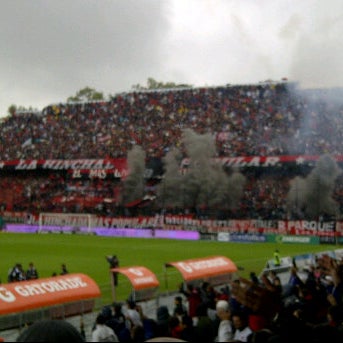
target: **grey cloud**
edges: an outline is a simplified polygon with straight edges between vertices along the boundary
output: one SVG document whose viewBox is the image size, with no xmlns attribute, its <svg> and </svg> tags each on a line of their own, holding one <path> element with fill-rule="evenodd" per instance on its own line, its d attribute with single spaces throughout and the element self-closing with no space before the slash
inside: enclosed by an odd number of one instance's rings
<svg viewBox="0 0 343 343">
<path fill-rule="evenodd" d="M 62 101 L 82 87 L 87 85 L 113 93 L 118 90 L 128 90 L 133 84 L 142 83 L 149 77 L 154 77 L 154 73 L 163 62 L 163 40 L 168 28 L 168 22 L 165 15 L 165 2 L 123 0 L 109 1 L 105 0 L 95 1 L 80 0 L 66 1 L 52 1 L 38 0 L 36 1 L 2 1 L 0 19 L 0 70 L 3 80 L 13 80 L 1 87 L 37 88 L 37 93 L 49 91 L 54 94 L 64 95 Z"/>
</svg>

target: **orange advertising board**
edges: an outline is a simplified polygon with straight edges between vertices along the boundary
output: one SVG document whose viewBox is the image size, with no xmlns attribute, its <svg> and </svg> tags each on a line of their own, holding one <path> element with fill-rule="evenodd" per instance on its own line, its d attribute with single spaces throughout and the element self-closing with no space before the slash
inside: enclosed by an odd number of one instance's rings
<svg viewBox="0 0 343 343">
<path fill-rule="evenodd" d="M 232 262 L 229 258 L 222 256 L 213 256 L 209 257 L 199 258 L 181 261 L 173 262 L 169 262 L 165 264 L 167 267 L 170 266 L 177 268 L 182 275 L 184 280 L 187 281 L 212 277 L 215 277 L 219 275 L 228 274 L 237 272 L 237 268 L 234 262 Z"/>
<path fill-rule="evenodd" d="M 111 269 L 111 272 L 115 272 L 120 273 L 126 276 L 130 281 L 134 290 L 138 290 L 157 287 L 159 286 L 159 282 L 154 273 L 147 268 L 143 266 L 131 266 L 129 267 L 125 267 L 115 268 Z"/>
<path fill-rule="evenodd" d="M 0 284 L 0 315 L 9 314 L 20 312 L 67 303 L 96 298 L 101 296 L 100 290 L 97 284 L 87 275 L 79 273 L 75 273 L 27 281 L 16 282 L 5 284 Z"/>
</svg>

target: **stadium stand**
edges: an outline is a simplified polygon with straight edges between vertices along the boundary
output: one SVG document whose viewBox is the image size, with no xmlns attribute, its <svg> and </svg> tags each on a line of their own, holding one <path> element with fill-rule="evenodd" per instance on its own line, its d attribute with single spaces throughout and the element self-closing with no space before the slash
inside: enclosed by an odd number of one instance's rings
<svg viewBox="0 0 343 343">
<path fill-rule="evenodd" d="M 278 167 L 258 168 L 254 166 L 241 169 L 248 180 L 239 206 L 233 211 L 228 211 L 225 216 L 231 218 L 256 218 L 269 219 L 286 217 L 285 202 L 290 179 L 307 173 L 313 166 L 313 159 L 300 166 L 296 162 L 299 156 L 318 156 L 329 153 L 342 163 L 343 104 L 335 95 L 339 90 L 301 90 L 296 83 L 284 82 L 267 82 L 252 85 L 244 85 L 126 92 L 115 96 L 109 101 L 82 103 L 63 103 L 46 106 L 41 113 L 19 113 L 4 118 L 0 124 L 1 193 L 0 198 L 1 209 L 6 211 L 45 212 L 84 212 L 110 216 L 123 216 L 140 214 L 151 215 L 161 209 L 161 205 L 152 202 L 140 207 L 138 212 L 119 203 L 122 186 L 120 174 L 114 175 L 99 167 L 95 174 L 80 173 L 77 178 L 71 168 L 58 169 L 38 166 L 52 160 L 96 160 L 122 162 L 132 147 L 139 144 L 146 153 L 147 167 L 153 169 L 152 176 L 147 181 L 145 194 L 153 194 L 162 174 L 161 160 L 174 146 L 184 151 L 181 139 L 182 130 L 188 127 L 198 133 L 209 133 L 214 134 L 218 158 L 238 158 L 276 156 L 293 157 L 293 163 L 285 163 Z M 339 203 L 341 212 L 343 207 L 342 176 L 338 176 L 333 197 Z"/>
</svg>

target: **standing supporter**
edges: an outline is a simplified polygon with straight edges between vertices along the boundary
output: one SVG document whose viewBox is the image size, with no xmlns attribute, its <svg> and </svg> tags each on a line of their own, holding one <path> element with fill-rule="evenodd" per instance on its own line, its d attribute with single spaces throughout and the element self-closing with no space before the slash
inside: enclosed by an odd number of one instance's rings
<svg viewBox="0 0 343 343">
<path fill-rule="evenodd" d="M 130 333 L 130 329 L 126 324 L 126 318 L 124 314 L 123 313 L 122 304 L 120 303 L 114 303 L 113 306 L 113 315 L 109 324 L 107 321 L 107 325 L 108 325 L 112 328 L 113 328 L 120 342 L 129 342 L 131 339 Z"/>
<path fill-rule="evenodd" d="M 179 291 L 186 296 L 188 303 L 188 313 L 191 318 L 194 318 L 196 315 L 196 310 L 202 300 L 201 299 L 200 292 L 198 288 L 193 285 L 189 283 L 186 290 L 184 290 L 183 285 L 182 283 L 180 286 Z"/>
<path fill-rule="evenodd" d="M 185 315 L 183 315 L 181 319 L 181 325 L 182 329 L 180 333 L 180 339 L 181 339 L 188 342 L 193 342 L 195 341 L 194 336 L 194 327 L 192 318 L 187 314 Z"/>
<path fill-rule="evenodd" d="M 157 309 L 156 314 L 156 324 L 157 322 L 156 331 L 156 336 L 159 337 L 168 337 L 170 333 L 169 330 L 169 323 L 171 316 L 168 307 L 164 305 L 160 305 Z"/>
<path fill-rule="evenodd" d="M 178 296 L 174 297 L 174 304 L 173 315 L 176 316 L 180 316 L 180 317 L 185 314 L 187 314 L 187 309 L 185 305 L 183 304 L 183 300 L 181 296 Z"/>
<path fill-rule="evenodd" d="M 322 342 L 338 343 L 343 341 L 343 308 L 337 305 L 333 305 L 328 307 L 327 314 L 327 320 L 313 327 L 312 332 L 313 342 L 317 343 Z"/>
<path fill-rule="evenodd" d="M 206 304 L 208 309 L 208 315 L 209 315 L 211 319 L 215 319 L 216 311 L 216 301 L 218 294 L 217 292 L 212 285 L 208 282 L 203 282 L 202 286 L 201 287 L 201 295 L 202 303 Z"/>
<path fill-rule="evenodd" d="M 238 342 L 248 342 L 249 337 L 252 333 L 253 332 L 249 326 L 248 323 L 248 318 L 246 314 L 242 311 L 238 312 L 236 312 L 232 314 L 232 321 L 234 329 L 234 334 L 233 339 Z"/>
<path fill-rule="evenodd" d="M 215 326 L 214 322 L 208 315 L 208 308 L 207 304 L 203 303 L 201 303 L 198 307 L 196 312 L 196 316 L 194 319 L 194 337 L 196 342 L 207 342 L 209 343 L 214 341 L 217 334 L 217 329 Z"/>
<path fill-rule="evenodd" d="M 92 332 L 92 342 L 119 342 L 118 338 L 113 329 L 106 325 L 106 317 L 101 313 L 97 315 L 96 322 L 96 326 L 94 330 Z"/>
<path fill-rule="evenodd" d="M 277 248 L 274 252 L 273 256 L 274 258 L 274 265 L 275 267 L 279 267 L 281 265 L 281 261 L 280 254 L 278 249 Z"/>
<path fill-rule="evenodd" d="M 298 274 L 298 271 L 296 267 L 292 267 L 290 271 L 290 276 L 288 281 L 286 285 L 285 286 L 285 291 L 287 295 L 292 295 L 297 292 L 298 287 L 302 285 L 303 285 L 303 281 L 301 279 Z"/>
<path fill-rule="evenodd" d="M 130 328 L 134 326 L 143 326 L 143 325 L 140 314 L 137 310 L 135 302 L 131 300 L 127 300 L 127 313 L 126 315 L 127 323 Z"/>
<path fill-rule="evenodd" d="M 170 337 L 176 338 L 179 339 L 181 338 L 182 326 L 181 320 L 180 320 L 178 316 L 172 315 L 169 320 L 168 325 L 169 323 L 169 333 Z"/>
<path fill-rule="evenodd" d="M 217 337 L 216 338 L 216 342 L 230 342 L 233 338 L 233 330 L 231 320 L 231 313 L 229 307 L 229 303 L 225 300 L 219 300 L 216 305 L 216 313 L 220 320 Z"/>
</svg>

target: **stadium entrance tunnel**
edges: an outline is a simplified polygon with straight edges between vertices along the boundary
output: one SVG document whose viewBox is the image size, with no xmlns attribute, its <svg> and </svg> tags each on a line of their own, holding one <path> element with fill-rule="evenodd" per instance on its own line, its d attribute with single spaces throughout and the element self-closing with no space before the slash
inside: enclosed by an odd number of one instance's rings
<svg viewBox="0 0 343 343">
<path fill-rule="evenodd" d="M 116 301 L 116 291 L 115 278 L 117 273 L 121 274 L 128 278 L 131 284 L 131 291 L 129 295 L 128 294 L 128 299 L 135 301 L 140 301 L 149 300 L 156 297 L 158 289 L 160 284 L 156 276 L 152 271 L 147 268 L 143 266 L 130 266 L 126 267 L 110 268 L 110 274 L 112 294 L 113 301 Z"/>
<path fill-rule="evenodd" d="M 23 326 L 41 319 L 51 319 L 64 318 L 72 316 L 85 314 L 93 311 L 96 304 L 96 300 L 102 296 L 99 288 L 95 281 L 85 274 L 77 273 L 50 277 L 27 281 L 14 282 L 0 285 L 0 330 L 9 329 Z"/>
<path fill-rule="evenodd" d="M 230 259 L 224 256 L 209 256 L 209 257 L 190 259 L 181 261 L 165 263 L 165 283 L 167 291 L 168 289 L 168 267 L 175 267 L 181 274 L 183 279 L 183 283 L 197 285 L 203 282 L 207 282 L 213 286 L 217 286 L 230 283 L 236 276 L 238 269 L 234 262 Z"/>
</svg>

